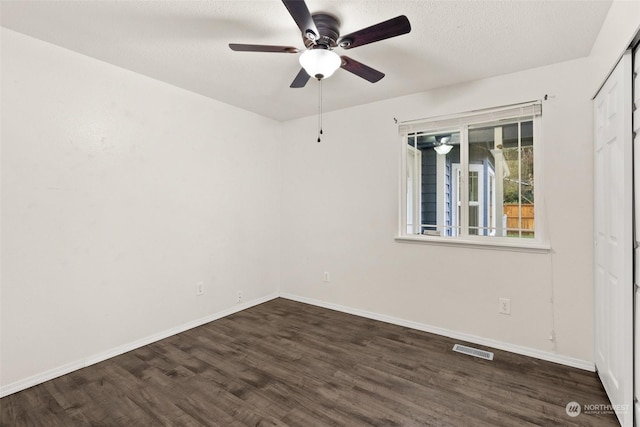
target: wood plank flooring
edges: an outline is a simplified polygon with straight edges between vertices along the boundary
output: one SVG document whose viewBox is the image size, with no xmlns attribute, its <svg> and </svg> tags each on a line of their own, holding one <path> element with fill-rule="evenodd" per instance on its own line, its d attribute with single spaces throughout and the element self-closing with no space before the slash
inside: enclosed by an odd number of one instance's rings
<svg viewBox="0 0 640 427">
<path fill-rule="evenodd" d="M 610 404 L 595 374 L 497 350 L 493 362 L 451 352 L 455 340 L 283 299 L 271 301 L 6 397 L 0 400 L 2 426 L 399 426 L 617 426 L 614 414 L 581 414 L 574 418 L 566 414 L 565 405 L 572 400 L 587 405 Z"/>
</svg>

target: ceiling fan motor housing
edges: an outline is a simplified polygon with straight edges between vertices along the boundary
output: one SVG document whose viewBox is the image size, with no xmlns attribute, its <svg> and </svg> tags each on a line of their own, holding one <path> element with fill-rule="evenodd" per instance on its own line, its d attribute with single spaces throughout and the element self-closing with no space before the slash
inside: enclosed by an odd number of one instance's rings
<svg viewBox="0 0 640 427">
<path fill-rule="evenodd" d="M 337 47 L 337 41 L 340 35 L 339 30 L 340 23 L 336 17 L 332 15 L 324 13 L 316 13 L 311 15 L 319 33 L 315 40 L 311 40 L 303 33 L 303 39 L 305 46 L 309 49 L 321 48 L 326 49 L 332 49 Z"/>
</svg>

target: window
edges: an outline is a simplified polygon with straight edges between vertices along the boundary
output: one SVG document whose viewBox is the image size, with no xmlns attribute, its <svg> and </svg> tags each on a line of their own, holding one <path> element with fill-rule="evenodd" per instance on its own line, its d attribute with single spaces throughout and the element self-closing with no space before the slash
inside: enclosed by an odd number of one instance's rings
<svg viewBox="0 0 640 427">
<path fill-rule="evenodd" d="M 541 109 L 539 101 L 451 116 L 402 123 L 399 128 L 402 139 L 402 169 L 401 226 L 399 239 L 457 243 L 464 243 L 545 248 L 539 212 L 541 204 L 536 202 L 540 179 L 538 167 Z"/>
</svg>

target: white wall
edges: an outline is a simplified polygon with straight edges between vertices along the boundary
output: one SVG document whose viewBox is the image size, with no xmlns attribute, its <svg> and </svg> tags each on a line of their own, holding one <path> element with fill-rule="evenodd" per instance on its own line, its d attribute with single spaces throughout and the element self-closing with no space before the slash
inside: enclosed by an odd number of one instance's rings
<svg viewBox="0 0 640 427">
<path fill-rule="evenodd" d="M 282 235 L 282 291 L 296 296 L 370 312 L 535 350 L 588 362 L 592 360 L 592 195 L 591 106 L 585 70 L 587 59 L 569 62 L 421 93 L 325 114 L 323 143 L 315 143 L 316 116 L 286 123 L 286 145 L 283 151 L 283 206 Z M 546 94 L 551 98 L 543 103 L 543 184 L 536 176 L 546 203 L 546 217 L 552 250 L 550 254 L 538 254 L 394 242 L 398 229 L 399 135 L 393 119 L 406 120 L 540 99 Z M 498 297 L 511 297 L 512 316 L 498 315 Z M 322 283 L 323 271 L 330 272 L 331 282 Z M 548 338 L 553 329 L 556 333 L 557 347 Z"/>
<path fill-rule="evenodd" d="M 2 224 L 1 353 L 0 384 L 5 388 L 74 363 L 235 306 L 237 290 L 242 290 L 245 302 L 276 293 L 279 285 L 280 152 L 277 148 L 279 124 L 262 117 L 25 36 L 2 29 Z M 196 298 L 195 287 L 197 281 L 205 282 L 205 295 Z"/>
</svg>

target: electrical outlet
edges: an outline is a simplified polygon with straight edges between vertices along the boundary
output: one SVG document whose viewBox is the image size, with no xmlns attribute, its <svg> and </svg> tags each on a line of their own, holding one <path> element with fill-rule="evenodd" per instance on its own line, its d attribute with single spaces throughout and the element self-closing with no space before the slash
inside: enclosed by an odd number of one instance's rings
<svg viewBox="0 0 640 427">
<path fill-rule="evenodd" d="M 237 303 L 241 303 L 243 298 L 242 291 L 238 291 L 237 294 Z"/>
<path fill-rule="evenodd" d="M 323 274 L 323 280 L 324 282 L 328 282 L 330 281 L 330 277 L 329 272 L 326 272 L 326 270 Z"/>
<path fill-rule="evenodd" d="M 509 298 L 499 298 L 499 313 L 502 314 L 510 315 L 511 313 L 511 303 Z"/>
<path fill-rule="evenodd" d="M 196 296 L 200 296 L 204 294 L 204 282 L 201 281 L 196 284 Z"/>
</svg>

